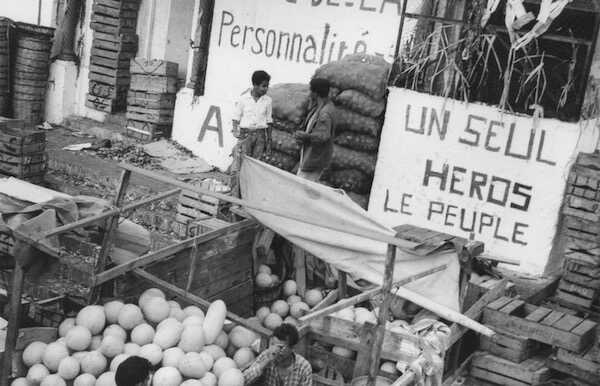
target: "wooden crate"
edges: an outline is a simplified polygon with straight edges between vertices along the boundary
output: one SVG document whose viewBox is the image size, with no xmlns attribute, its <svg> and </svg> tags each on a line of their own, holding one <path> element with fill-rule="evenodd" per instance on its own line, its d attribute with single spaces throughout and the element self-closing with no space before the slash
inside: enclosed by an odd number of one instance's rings
<svg viewBox="0 0 600 386">
<path fill-rule="evenodd" d="M 528 359 L 520 363 L 515 363 L 491 354 L 478 352 L 473 356 L 470 375 L 480 380 L 494 384 L 510 386 L 540 385 L 550 379 L 550 370 L 545 363 L 545 358 L 541 357 L 536 357 Z"/>
<path fill-rule="evenodd" d="M 168 125 L 172 124 L 174 111 L 170 108 L 164 109 L 154 109 L 137 106 L 128 105 L 127 110 L 126 118 L 131 120 L 138 121 L 153 123 L 160 125 Z"/>
<path fill-rule="evenodd" d="M 0 129 L 5 129 L 9 128 L 21 129 L 25 128 L 26 122 L 23 120 L 16 119 L 5 117 L 0 116 Z"/>
<path fill-rule="evenodd" d="M 101 15 L 113 18 L 119 18 L 134 19 L 138 17 L 137 10 L 122 8 L 116 8 L 101 4 L 95 3 L 92 9 L 95 14 Z"/>
<path fill-rule="evenodd" d="M 124 54 L 126 53 L 128 57 L 129 56 L 137 51 L 137 43 L 133 43 L 117 42 L 98 39 L 94 38 L 92 46 L 94 48 Z"/>
<path fill-rule="evenodd" d="M 148 93 L 143 91 L 138 91 L 130 90 L 128 94 L 127 101 L 128 105 L 133 106 L 137 106 L 149 109 L 169 109 L 173 110 L 175 106 L 176 98 L 176 94 L 169 94 L 165 93 L 159 94 Z"/>
<path fill-rule="evenodd" d="M 20 128 L 12 128 L 6 127 L 4 128 L 0 128 L 0 142 L 17 145 L 22 145 L 36 143 L 45 143 L 46 139 L 46 132 L 39 130 L 32 130 Z"/>
<path fill-rule="evenodd" d="M 486 326 L 495 330 L 496 335 L 492 338 L 481 336 L 480 341 L 480 347 L 481 349 L 499 357 L 514 362 L 519 363 L 526 359 L 530 358 L 536 354 L 541 347 L 541 344 L 526 337 L 513 334 L 513 333 L 489 326 Z"/>
<path fill-rule="evenodd" d="M 138 139 L 142 141 L 152 141 L 161 138 L 169 138 L 171 135 L 171 125 L 160 125 L 148 122 L 137 121 L 133 120 L 128 120 L 126 128 L 126 135 L 130 137 Z"/>
<path fill-rule="evenodd" d="M 108 68 L 117 69 L 125 69 L 129 70 L 130 64 L 129 59 L 113 59 L 105 58 L 98 56 L 91 56 L 90 61 L 91 65 L 96 65 Z"/>
<path fill-rule="evenodd" d="M 92 72 L 109 76 L 116 78 L 129 77 L 129 69 L 125 68 L 115 68 L 105 67 L 100 65 L 94 64 L 90 64 L 90 72 Z"/>
<path fill-rule="evenodd" d="M 94 0 L 94 4 L 108 7 L 119 10 L 138 10 L 140 1 L 138 0 Z"/>
<path fill-rule="evenodd" d="M 0 153 L 11 155 L 19 156 L 24 155 L 38 155 L 44 152 L 46 146 L 45 142 L 41 143 L 17 144 L 12 144 L 0 142 Z"/>
<path fill-rule="evenodd" d="M 503 297 L 491 303 L 484 309 L 483 316 L 484 323 L 536 341 L 550 345 L 565 348 L 577 352 L 584 350 L 591 343 L 595 336 L 596 323 L 591 321 L 546 308 L 530 305 L 521 300 L 507 297 Z"/>
<path fill-rule="evenodd" d="M 175 78 L 159 76 L 147 75 L 133 74 L 131 77 L 131 89 L 137 91 L 146 91 L 150 93 L 176 93 L 177 89 L 177 79 Z"/>
<path fill-rule="evenodd" d="M 125 96 L 127 95 L 128 85 L 110 85 L 95 81 L 90 80 L 88 90 L 90 95 L 97 96 L 103 98 L 114 99 Z"/>
<path fill-rule="evenodd" d="M 125 106 L 123 98 L 117 99 L 103 98 L 89 94 L 87 94 L 86 99 L 85 105 L 90 108 L 108 113 L 111 113 L 124 110 Z"/>
<path fill-rule="evenodd" d="M 94 56 L 114 60 L 130 60 L 134 55 L 134 53 L 127 51 L 116 51 L 93 47 L 91 51 L 91 56 L 94 57 Z"/>
<path fill-rule="evenodd" d="M 17 177 L 23 177 L 36 176 L 45 172 L 48 164 L 44 161 L 39 163 L 24 164 L 20 163 L 4 162 L 0 161 L 0 173 L 11 175 Z"/>
<path fill-rule="evenodd" d="M 90 72 L 89 75 L 89 79 L 95 81 L 109 85 L 117 87 L 122 86 L 126 86 L 130 84 L 130 80 L 129 76 L 114 77 L 103 74 L 96 73 Z"/>
<path fill-rule="evenodd" d="M 559 304 L 567 305 L 576 304 L 585 308 L 590 308 L 597 298 L 598 288 L 592 288 L 570 281 L 565 276 L 560 282 L 554 298 Z"/>
<path fill-rule="evenodd" d="M 600 384 L 600 349 L 598 345 L 594 345 L 588 350 L 581 354 L 577 354 L 564 349 L 558 349 L 556 353 L 548 358 L 548 366 L 557 371 L 571 376 L 590 385 L 596 385 Z"/>
<path fill-rule="evenodd" d="M 137 57 L 132 60 L 131 66 L 131 70 L 132 74 L 151 75 L 158 76 L 177 77 L 178 73 L 178 63 L 163 60 L 155 59 L 148 59 L 141 57 Z"/>
<path fill-rule="evenodd" d="M 179 225 L 179 237 L 189 237 L 190 231 L 194 232 L 194 229 L 201 231 L 208 227 L 219 226 L 218 224 L 209 223 L 209 220 L 216 217 L 223 209 L 227 204 L 215 198 L 194 192 L 187 191 L 183 191 L 180 195 L 177 210 L 176 221 Z"/>
</svg>

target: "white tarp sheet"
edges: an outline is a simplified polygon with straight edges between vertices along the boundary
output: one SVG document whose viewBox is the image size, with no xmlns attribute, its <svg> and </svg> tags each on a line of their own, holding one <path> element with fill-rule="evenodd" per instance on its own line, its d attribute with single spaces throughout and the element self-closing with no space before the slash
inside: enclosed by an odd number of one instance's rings
<svg viewBox="0 0 600 386">
<path fill-rule="evenodd" d="M 376 220 L 339 190 L 306 180 L 251 158 L 244 158 L 240 178 L 242 197 L 251 204 L 269 208 L 278 215 L 255 209 L 246 208 L 248 212 L 264 225 L 310 253 L 339 269 L 348 273 L 355 279 L 363 279 L 378 285 L 382 285 L 387 247 L 386 243 L 355 235 L 351 233 L 364 234 L 365 231 L 378 233 L 384 236 L 394 236 L 394 231 Z M 405 287 L 436 302 L 458 311 L 458 280 L 460 269 L 456 252 L 452 250 L 426 256 L 421 256 L 397 249 L 394 282 L 447 263 L 446 269 L 423 278 Z M 350 233 L 333 229 L 351 230 Z"/>
</svg>

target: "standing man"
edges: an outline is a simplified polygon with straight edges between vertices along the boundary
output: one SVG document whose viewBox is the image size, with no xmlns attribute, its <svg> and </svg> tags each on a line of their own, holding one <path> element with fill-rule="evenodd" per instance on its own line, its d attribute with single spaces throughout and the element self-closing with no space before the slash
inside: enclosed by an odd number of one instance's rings
<svg viewBox="0 0 600 386">
<path fill-rule="evenodd" d="M 234 186 L 231 193 L 236 197 L 240 197 L 239 184 L 239 173 L 243 156 L 248 155 L 254 158 L 259 158 L 265 151 L 270 154 L 271 148 L 272 100 L 266 93 L 268 89 L 271 76 L 264 71 L 260 70 L 252 73 L 252 88 L 243 93 L 236 103 L 234 108 L 233 121 L 233 136 L 239 140 L 234 148 L 233 153 L 234 158 L 232 170 L 234 173 Z"/>
<path fill-rule="evenodd" d="M 290 324 L 284 323 L 274 330 L 270 342 L 270 346 L 258 356 L 254 362 L 243 372 L 245 380 L 245 385 L 278 386 L 312 386 L 312 368 L 309 362 L 305 358 L 300 355 L 295 353 L 291 348 L 299 342 L 299 336 L 297 328 Z"/>
<path fill-rule="evenodd" d="M 315 78 L 310 81 L 311 102 L 313 106 L 309 112 L 304 124 L 304 131 L 295 131 L 294 136 L 301 145 L 300 161 L 298 169 L 297 175 L 308 180 L 315 181 L 319 181 L 322 173 L 329 165 L 331 161 L 333 150 L 333 142 L 336 108 L 329 98 L 330 83 L 327 79 Z"/>
</svg>

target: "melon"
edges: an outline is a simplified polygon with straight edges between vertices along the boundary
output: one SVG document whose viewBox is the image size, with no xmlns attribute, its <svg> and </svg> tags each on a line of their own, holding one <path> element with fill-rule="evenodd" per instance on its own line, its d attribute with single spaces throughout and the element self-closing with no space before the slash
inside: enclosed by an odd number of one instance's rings
<svg viewBox="0 0 600 386">
<path fill-rule="evenodd" d="M 58 329 L 58 333 L 59 337 L 65 337 L 68 332 L 71 328 L 75 326 L 76 322 L 76 318 L 65 318 L 59 325 Z"/>
<path fill-rule="evenodd" d="M 131 332 L 130 337 L 130 341 L 140 346 L 147 344 L 152 343 L 155 333 L 154 329 L 147 323 L 137 325 Z"/>
<path fill-rule="evenodd" d="M 263 264 L 259 266 L 257 272 L 260 273 L 265 273 L 269 275 L 272 273 L 271 268 L 268 266 Z"/>
<path fill-rule="evenodd" d="M 13 383 L 12 381 L 11 386 L 31 386 L 31 385 L 24 376 L 13 380 Z M 200 386 L 202 386 L 202 383 L 200 383 Z"/>
<path fill-rule="evenodd" d="M 182 323 L 181 323 L 174 318 L 168 318 L 162 321 L 157 325 L 155 330 L 157 331 L 160 329 L 172 326 L 182 325 Z"/>
<path fill-rule="evenodd" d="M 92 335 L 96 335 L 100 333 L 104 328 L 106 323 L 106 317 L 105 312 L 103 306 L 95 305 L 90 305 L 81 309 L 77 315 L 76 320 L 76 325 L 83 326 L 87 328 L 91 333 Z"/>
<path fill-rule="evenodd" d="M 88 350 L 91 351 L 98 350 L 101 344 L 103 337 L 104 336 L 98 335 L 92 337 Z"/>
<path fill-rule="evenodd" d="M 183 323 L 184 328 L 185 327 L 192 325 L 198 325 L 202 327 L 204 321 L 204 317 L 201 317 L 197 315 L 193 315 L 185 318 L 182 323 Z"/>
<path fill-rule="evenodd" d="M 82 351 L 86 349 L 90 346 L 92 339 L 92 335 L 90 331 L 86 327 L 82 326 L 75 326 L 70 329 L 65 337 L 65 343 L 67 347 L 71 350 L 76 351 Z"/>
<path fill-rule="evenodd" d="M 179 386 L 205 386 L 203 382 L 200 380 L 189 379 L 185 381 Z"/>
<path fill-rule="evenodd" d="M 119 354 L 123 353 L 124 345 L 124 341 L 119 337 L 117 337 L 112 335 L 108 335 L 104 337 L 104 338 L 99 349 L 100 352 L 109 359 L 114 357 Z"/>
<path fill-rule="evenodd" d="M 205 313 L 199 307 L 192 305 L 185 307 L 183 310 L 187 317 L 192 316 L 198 316 L 204 319 L 205 315 Z"/>
<path fill-rule="evenodd" d="M 176 346 L 180 339 L 181 335 L 183 331 L 183 325 L 174 319 L 167 319 L 164 321 L 168 321 L 172 320 L 172 322 L 162 325 L 164 326 L 158 325 L 157 329 L 153 339 L 153 343 L 157 345 L 164 350 Z"/>
<path fill-rule="evenodd" d="M 144 323 L 144 320 L 142 312 L 139 307 L 133 304 L 125 304 L 121 309 L 118 316 L 118 324 L 126 330 L 130 330 L 140 324 Z"/>
<path fill-rule="evenodd" d="M 85 373 L 87 374 L 82 374 L 75 378 L 74 383 L 73 381 L 73 386 L 95 386 L 96 380 L 96 378 L 91 374 Z"/>
<path fill-rule="evenodd" d="M 96 382 L 95 386 L 116 386 L 115 377 L 115 372 L 110 371 L 112 372 L 106 372 L 99 376 Z"/>
<path fill-rule="evenodd" d="M 221 378 L 221 376 L 226 370 L 231 369 L 237 369 L 237 367 L 236 363 L 233 359 L 226 357 L 221 357 L 214 362 L 213 367 L 213 371 L 217 378 Z"/>
<path fill-rule="evenodd" d="M 229 338 L 227 334 L 223 331 L 221 331 L 214 343 L 215 344 L 224 349 L 229 345 Z"/>
<path fill-rule="evenodd" d="M 42 363 L 43 354 L 44 354 L 47 344 L 42 342 L 37 341 L 29 344 L 24 350 L 22 356 L 23 363 L 29 368 L 35 364 Z"/>
<path fill-rule="evenodd" d="M 351 307 L 343 309 L 342 309 L 334 313 L 333 316 L 334 316 L 341 319 L 349 321 L 354 322 L 355 315 L 354 311 L 355 310 Z"/>
<path fill-rule="evenodd" d="M 120 339 L 124 342 L 127 340 L 127 332 L 120 326 L 116 324 L 112 324 L 105 328 L 103 332 L 103 337 L 105 337 L 109 335 L 111 335 Z"/>
<path fill-rule="evenodd" d="M 62 360 L 59 364 L 57 372 L 63 379 L 67 380 L 71 380 L 75 378 L 79 374 L 80 370 L 80 365 L 78 360 L 72 357 L 67 357 Z"/>
<path fill-rule="evenodd" d="M 298 325 L 298 320 L 291 316 L 287 316 L 283 321 L 283 323 L 290 324 L 296 326 Z"/>
<path fill-rule="evenodd" d="M 392 374 L 396 374 L 397 372 L 396 363 L 386 361 L 381 364 L 380 369 L 382 371 L 384 371 Z"/>
<path fill-rule="evenodd" d="M 150 297 L 141 307 L 143 314 L 148 321 L 155 324 L 159 323 L 163 320 L 168 319 L 171 309 L 171 308 L 165 299 L 160 297 Z"/>
<path fill-rule="evenodd" d="M 118 322 L 118 316 L 121 309 L 124 305 L 124 303 L 118 300 L 113 300 L 115 301 L 110 301 L 104 304 L 104 309 L 106 318 L 106 322 L 110 324 L 114 324 Z"/>
<path fill-rule="evenodd" d="M 143 308 L 143 305 L 150 299 L 154 297 L 159 297 L 163 299 L 167 299 L 164 293 L 160 289 L 154 288 L 150 288 L 143 292 L 140 296 L 138 300 L 138 304 L 140 308 Z"/>
<path fill-rule="evenodd" d="M 255 280 L 256 284 L 259 288 L 268 288 L 272 286 L 273 285 L 273 281 L 270 275 L 266 273 L 260 273 L 256 276 Z"/>
<path fill-rule="evenodd" d="M 354 356 L 354 352 L 346 348 L 338 346 L 334 346 L 331 351 L 335 354 L 345 358 L 351 358 Z"/>
<path fill-rule="evenodd" d="M 58 339 L 57 338 L 56 343 L 59 343 L 65 346 L 66 348 L 66 341 L 64 337 L 62 337 Z"/>
<path fill-rule="evenodd" d="M 179 322 L 183 322 L 183 320 L 187 317 L 183 310 L 181 308 L 171 307 L 170 310 L 168 317 L 171 318 L 173 318 L 179 321 Z"/>
<path fill-rule="evenodd" d="M 204 353 L 205 352 L 206 352 L 212 356 L 214 362 L 221 358 L 226 356 L 225 351 L 220 347 L 216 345 L 208 345 L 203 348 Z"/>
<path fill-rule="evenodd" d="M 30 367 L 27 373 L 26 377 L 27 381 L 34 385 L 39 385 L 43 380 L 45 378 L 50 374 L 49 370 L 42 364 L 35 364 Z"/>
<path fill-rule="evenodd" d="M 286 301 L 282 300 L 277 300 L 272 304 L 271 308 L 271 312 L 277 314 L 283 318 L 289 313 L 290 307 L 288 303 Z"/>
<path fill-rule="evenodd" d="M 205 316 L 205 319 L 203 323 L 203 328 L 205 340 L 205 344 L 212 344 L 216 339 L 219 334 L 223 328 L 227 311 L 225 303 L 221 300 L 217 300 L 212 302 L 209 307 Z"/>
<path fill-rule="evenodd" d="M 233 359 L 239 369 L 244 369 L 254 361 L 255 357 L 253 351 L 249 348 L 243 347 L 238 349 L 233 356 Z"/>
<path fill-rule="evenodd" d="M 81 365 L 81 362 L 83 358 L 89 351 L 80 351 L 78 352 L 73 352 L 71 356 L 72 357 L 78 361 Z"/>
<path fill-rule="evenodd" d="M 90 351 L 83 357 L 80 364 L 82 373 L 87 373 L 91 374 L 96 377 L 103 373 L 107 367 L 107 361 L 105 357 L 98 351 Z"/>
<path fill-rule="evenodd" d="M 273 285 L 277 285 L 278 284 L 280 280 L 278 276 L 279 275 L 274 274 L 270 274 Z"/>
<path fill-rule="evenodd" d="M 138 355 L 139 352 L 141 348 L 141 346 L 135 343 L 133 343 L 129 342 L 124 345 L 123 353 L 131 356 Z"/>
<path fill-rule="evenodd" d="M 323 300 L 323 297 L 321 291 L 317 289 L 311 289 L 305 292 L 305 301 L 311 308 L 313 307 Z"/>
<path fill-rule="evenodd" d="M 231 321 L 226 319 L 223 325 L 223 331 L 227 333 L 228 333 L 234 328 L 236 324 L 232 322 Z"/>
<path fill-rule="evenodd" d="M 138 354 L 141 357 L 146 359 L 154 366 L 158 365 L 161 362 L 163 354 L 161 347 L 152 343 L 142 346 Z"/>
<path fill-rule="evenodd" d="M 110 364 L 109 370 L 113 372 L 116 372 L 120 364 L 125 360 L 130 357 L 130 355 L 122 353 L 120 354 L 119 354 L 113 358 Z"/>
<path fill-rule="evenodd" d="M 267 316 L 263 322 L 264 326 L 269 329 L 273 330 L 280 326 L 283 322 L 282 318 L 278 314 L 272 313 Z"/>
<path fill-rule="evenodd" d="M 290 307 L 290 314 L 292 317 L 297 319 L 310 312 L 310 307 L 306 303 L 299 301 L 301 302 L 293 303 Z"/>
<path fill-rule="evenodd" d="M 248 347 L 258 338 L 255 333 L 248 329 L 242 326 L 235 326 L 229 335 L 230 342 L 237 348 Z"/>
<path fill-rule="evenodd" d="M 184 377 L 191 378 L 200 378 L 204 376 L 209 369 L 199 353 L 193 352 L 189 352 L 182 357 L 179 362 L 178 367 L 179 370 Z"/>
<path fill-rule="evenodd" d="M 207 372 L 204 377 L 199 380 L 201 381 L 203 386 L 217 386 L 218 384 L 218 380 L 216 376 L 211 372 Z"/>
<path fill-rule="evenodd" d="M 58 368 L 59 363 L 65 358 L 69 356 L 68 350 L 66 346 L 59 343 L 55 342 L 47 345 L 46 349 L 42 358 L 43 363 L 50 372 L 56 372 Z"/>
<path fill-rule="evenodd" d="M 291 305 L 295 303 L 302 302 L 302 298 L 298 295 L 292 295 L 288 297 L 286 301 L 287 301 L 287 303 Z"/>
<path fill-rule="evenodd" d="M 153 376 L 153 381 L 152 386 L 179 386 L 183 380 L 181 375 L 178 369 L 174 367 L 162 367 L 155 372 Z"/>
<path fill-rule="evenodd" d="M 218 378 L 218 386 L 244 386 L 244 382 L 245 382 L 243 373 L 239 369 L 235 368 L 230 368 L 223 372 Z"/>
<path fill-rule="evenodd" d="M 167 302 L 171 308 L 177 308 L 181 309 L 181 305 L 177 302 L 173 300 L 171 300 L 167 301 Z"/>
<path fill-rule="evenodd" d="M 271 313 L 269 307 L 263 306 L 258 309 L 256 313 L 256 317 L 260 320 L 261 324 L 267 316 Z"/>
<path fill-rule="evenodd" d="M 214 359 L 211 355 L 211 354 L 205 351 L 203 351 L 199 353 L 200 357 L 202 358 L 206 365 L 207 370 L 208 369 L 212 369 L 214 363 Z"/>
<path fill-rule="evenodd" d="M 288 280 L 283 283 L 283 294 L 286 298 L 296 294 L 297 292 L 297 285 L 295 281 L 293 280 Z"/>
<path fill-rule="evenodd" d="M 178 347 L 179 347 L 185 352 L 197 352 L 201 351 L 205 344 L 205 339 L 204 334 L 200 326 L 191 326 L 183 329 L 179 343 Z"/>
<path fill-rule="evenodd" d="M 185 354 L 183 350 L 178 347 L 173 347 L 168 349 L 163 352 L 162 363 L 162 367 L 178 367 L 179 361 Z"/>
<path fill-rule="evenodd" d="M 67 386 L 67 384 L 64 379 L 63 379 L 57 374 L 51 374 L 46 377 L 40 384 L 40 386 Z"/>
</svg>

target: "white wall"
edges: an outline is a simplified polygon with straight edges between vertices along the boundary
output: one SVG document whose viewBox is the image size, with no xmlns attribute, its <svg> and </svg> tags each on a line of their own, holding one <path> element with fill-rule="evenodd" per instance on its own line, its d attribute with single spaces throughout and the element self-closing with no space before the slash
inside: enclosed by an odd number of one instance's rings
<svg viewBox="0 0 600 386">
<path fill-rule="evenodd" d="M 15 21 L 37 24 L 38 22 L 38 12 L 41 4 L 41 17 L 40 24 L 44 26 L 56 27 L 52 25 L 53 15 L 56 11 L 56 0 L 0 0 L 0 16 L 7 17 Z"/>
</svg>

